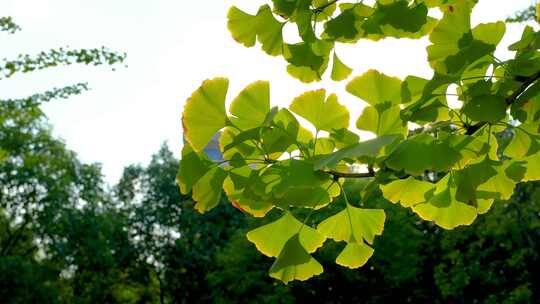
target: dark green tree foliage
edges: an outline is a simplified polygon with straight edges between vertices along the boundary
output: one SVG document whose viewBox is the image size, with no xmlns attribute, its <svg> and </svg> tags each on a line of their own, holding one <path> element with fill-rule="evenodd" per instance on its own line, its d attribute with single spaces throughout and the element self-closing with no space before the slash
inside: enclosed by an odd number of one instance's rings
<svg viewBox="0 0 540 304">
<path fill-rule="evenodd" d="M 139 256 L 151 269 L 160 283 L 160 295 L 163 301 L 176 303 L 211 302 L 208 284 L 204 277 L 214 268 L 215 252 L 225 245 L 230 237 L 238 228 L 243 226 L 242 214 L 224 204 L 202 217 L 193 208 L 193 202 L 179 193 L 175 180 L 179 161 L 164 144 L 147 167 L 135 166 L 127 167 L 115 191 L 123 205 L 125 212 L 129 218 L 130 236 L 133 241 Z"/>
<path fill-rule="evenodd" d="M 67 150 L 63 142 L 53 137 L 49 126 L 40 106 L 44 102 L 79 94 L 87 89 L 86 84 L 76 84 L 19 99 L 6 99 L 0 100 L 0 191 L 1 230 L 0 235 L 0 268 L 2 272 L 0 280 L 0 303 L 38 303 L 73 302 L 84 303 L 128 301 L 142 298 L 141 291 L 151 286 L 143 276 L 132 274 L 138 269 L 136 252 L 130 244 L 125 217 L 113 208 L 112 201 L 105 187 L 99 166 L 81 163 L 73 151 Z M 103 49 L 102 51 L 85 50 L 75 51 L 64 50 L 41 54 L 35 58 L 22 56 L 15 60 L 5 60 L 2 70 L 6 78 L 18 72 L 29 72 L 34 70 L 75 63 L 110 64 L 123 61 L 125 57 Z M 2 29 L 13 33 L 18 27 L 8 18 L 2 18 Z"/>
<path fill-rule="evenodd" d="M 14 23 L 11 17 L 0 17 L 0 31 L 11 33 L 13 33 L 21 29 L 16 23 Z"/>
</svg>

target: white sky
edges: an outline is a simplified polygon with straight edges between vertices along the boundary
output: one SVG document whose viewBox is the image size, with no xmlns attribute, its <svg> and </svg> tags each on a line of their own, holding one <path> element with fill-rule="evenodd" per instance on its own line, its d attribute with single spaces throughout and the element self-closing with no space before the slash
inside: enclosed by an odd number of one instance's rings
<svg viewBox="0 0 540 304">
<path fill-rule="evenodd" d="M 163 142 L 167 141 L 174 152 L 180 154 L 182 135 L 180 118 L 184 102 L 204 79 L 226 75 L 230 80 L 229 101 L 245 86 L 256 80 L 270 80 L 272 104 L 285 106 L 296 96 L 304 91 L 323 87 L 329 91 L 338 93 L 340 101 L 351 108 L 351 122 L 355 122 L 364 103 L 343 91 L 346 81 L 339 83 L 327 81 L 306 86 L 286 74 L 284 59 L 267 56 L 257 47 L 248 49 L 234 42 L 226 28 L 226 12 L 232 4 L 249 12 L 256 12 L 258 6 L 270 1 L 239 0 L 235 1 L 201 0 L 194 1 L 172 0 L 0 0 L 0 16 L 12 16 L 24 30 L 14 35 L 0 34 L 1 57 L 11 58 L 20 53 L 36 53 L 42 50 L 64 46 L 79 48 L 106 47 L 128 53 L 127 68 L 119 67 L 113 72 L 107 67 L 77 67 L 59 68 L 19 75 L 0 82 L 1 98 L 23 97 L 55 87 L 87 81 L 92 90 L 67 101 L 53 101 L 44 108 L 54 128 L 54 134 L 64 139 L 68 147 L 77 152 L 84 162 L 101 162 L 108 181 L 115 182 L 126 165 L 133 163 L 147 163 Z M 354 69 L 353 77 L 372 67 L 387 74 L 402 77 L 412 74 L 429 78 L 431 74 L 426 58 L 426 38 L 420 41 L 387 39 L 381 42 L 362 42 L 354 46 L 338 44 L 337 51 L 342 60 Z M 497 21 L 530 4 L 533 0 L 482 0 L 475 11 L 473 23 Z M 509 27 L 502 46 L 519 38 L 523 24 Z M 497 54 L 504 59 L 504 49 Z"/>
</svg>

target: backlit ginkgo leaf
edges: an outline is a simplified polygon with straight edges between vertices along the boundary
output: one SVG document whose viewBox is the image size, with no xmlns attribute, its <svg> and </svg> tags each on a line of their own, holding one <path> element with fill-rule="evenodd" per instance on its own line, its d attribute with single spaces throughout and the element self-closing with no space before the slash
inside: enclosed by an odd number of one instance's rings
<svg viewBox="0 0 540 304">
<path fill-rule="evenodd" d="M 223 183 L 226 177 L 227 177 L 227 173 L 219 166 L 214 167 L 203 176 L 198 181 L 192 188 L 192 196 L 194 201 L 196 202 L 195 207 L 200 213 L 204 213 L 214 208 L 219 203 L 221 196 Z"/>
<path fill-rule="evenodd" d="M 265 81 L 257 81 L 244 88 L 232 102 L 229 108 L 230 113 L 234 116 L 229 119 L 234 123 L 234 125 L 243 130 L 259 127 L 264 121 L 270 109 L 270 91 L 269 82 Z"/>
<path fill-rule="evenodd" d="M 287 212 L 281 218 L 276 221 L 247 232 L 247 239 L 254 244 L 260 252 L 270 257 L 278 257 L 283 249 L 287 241 L 297 234 L 299 235 L 299 241 L 301 245 L 308 253 L 312 253 L 322 246 L 326 238 L 314 229 L 297 220 L 294 216 Z"/>
<path fill-rule="evenodd" d="M 331 131 L 334 129 L 338 129 L 347 128 L 349 125 L 349 113 L 346 107 L 339 103 L 335 94 L 331 94 L 326 99 L 326 91 L 322 89 L 320 90 L 307 92 L 295 98 L 290 105 L 290 109 L 295 113 L 301 116 L 313 124 L 317 130 Z"/>
<path fill-rule="evenodd" d="M 278 257 L 271 267 L 269 271 L 270 276 L 281 281 L 286 284 L 291 281 L 296 280 L 304 281 L 323 272 L 323 268 L 306 250 L 301 242 L 301 238 L 300 234 L 296 233 L 286 242 Z"/>
<path fill-rule="evenodd" d="M 198 152 L 202 151 L 214 135 L 220 130 L 226 126 L 227 121 L 227 117 L 225 109 L 225 100 L 228 87 L 228 79 L 224 78 L 216 78 L 204 81 L 202 85 L 195 91 L 187 101 L 185 105 L 182 120 L 185 138 L 191 145 L 194 150 Z"/>
<path fill-rule="evenodd" d="M 391 77 L 374 70 L 370 70 L 360 76 L 356 77 L 349 82 L 346 87 L 346 90 L 353 95 L 360 98 L 372 106 L 382 103 L 389 102 L 392 104 L 399 104 L 401 99 L 401 81 L 399 78 Z"/>
<path fill-rule="evenodd" d="M 412 177 L 405 179 L 394 181 L 386 185 L 381 185 L 380 187 L 384 197 L 393 203 L 399 203 L 405 207 L 410 207 L 422 202 L 424 202 L 431 196 L 435 186 L 434 184 L 416 179 Z"/>
</svg>

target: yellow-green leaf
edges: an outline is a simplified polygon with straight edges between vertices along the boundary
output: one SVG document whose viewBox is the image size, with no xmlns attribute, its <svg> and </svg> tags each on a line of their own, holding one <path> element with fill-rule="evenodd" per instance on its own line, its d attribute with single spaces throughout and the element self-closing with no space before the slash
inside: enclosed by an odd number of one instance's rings
<svg viewBox="0 0 540 304">
<path fill-rule="evenodd" d="M 347 78 L 352 73 L 352 69 L 346 65 L 340 60 L 335 52 L 334 51 L 333 61 L 333 65 L 331 73 L 331 79 L 335 81 L 341 81 Z"/>
<path fill-rule="evenodd" d="M 270 110 L 270 87 L 268 81 L 258 81 L 249 85 L 240 92 L 239 94 L 232 102 L 229 109 L 230 113 L 234 116 L 229 119 L 235 124 L 234 125 L 243 130 L 259 127 L 265 120 L 266 116 Z"/>
<path fill-rule="evenodd" d="M 425 202 L 432 194 L 431 192 L 435 189 L 435 185 L 424 181 L 418 180 L 411 176 L 405 179 L 394 181 L 386 185 L 381 185 L 380 187 L 384 197 L 393 203 L 400 203 L 405 207 L 410 207 L 422 202 Z"/>
<path fill-rule="evenodd" d="M 193 192 L 192 196 L 194 201 L 196 202 L 195 207 L 200 213 L 204 213 L 214 208 L 219 203 L 221 196 L 222 186 L 227 174 L 221 167 L 216 166 L 205 174 L 193 187 Z"/>
<path fill-rule="evenodd" d="M 323 272 L 323 267 L 312 257 L 308 253 L 301 242 L 301 237 L 297 232 L 286 242 L 278 257 L 270 269 L 269 274 L 272 277 L 281 281 L 286 284 L 291 281 L 296 280 L 304 281 Z"/>
<path fill-rule="evenodd" d="M 348 243 L 336 259 L 336 263 L 343 266 L 353 269 L 359 268 L 365 264 L 373 254 L 374 250 L 366 244 L 362 243 Z"/>
<path fill-rule="evenodd" d="M 373 106 L 380 103 L 389 102 L 393 104 L 399 104 L 401 99 L 401 80 L 395 77 L 391 77 L 374 70 L 370 70 L 360 76 L 356 77 L 349 82 L 346 87 L 346 90 L 353 95 L 358 97 Z"/>
<path fill-rule="evenodd" d="M 349 113 L 346 107 L 339 103 L 335 94 L 331 94 L 326 99 L 326 91 L 323 89 L 319 90 L 307 92 L 295 98 L 289 107 L 295 113 L 306 119 L 314 125 L 317 130 L 331 131 L 334 129 L 338 129 L 347 128 L 349 125 Z"/>
<path fill-rule="evenodd" d="M 285 246 L 286 242 L 299 232 L 299 240 L 302 246 L 310 253 L 315 252 L 325 242 L 325 237 L 314 229 L 308 226 L 306 226 L 289 213 L 285 213 L 281 218 L 276 221 L 247 232 L 247 239 L 254 244 L 260 252 L 270 257 L 277 257 Z"/>
<path fill-rule="evenodd" d="M 225 109 L 225 100 L 228 88 L 228 79 L 224 78 L 216 78 L 204 81 L 202 85 L 195 91 L 187 101 L 185 105 L 182 120 L 184 135 L 195 151 L 199 152 L 202 151 L 215 134 L 225 126 L 227 122 L 227 117 Z"/>
</svg>

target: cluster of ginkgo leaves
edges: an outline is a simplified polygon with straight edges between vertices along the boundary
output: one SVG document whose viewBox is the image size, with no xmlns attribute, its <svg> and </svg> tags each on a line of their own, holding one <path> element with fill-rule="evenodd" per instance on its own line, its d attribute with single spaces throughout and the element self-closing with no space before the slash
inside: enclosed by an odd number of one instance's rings
<svg viewBox="0 0 540 304">
<path fill-rule="evenodd" d="M 334 80 L 344 80 L 352 70 L 341 62 L 333 49 L 335 43 L 354 43 L 360 39 L 409 38 L 429 37 L 428 60 L 434 72 L 431 79 L 410 76 L 400 79 L 371 70 L 348 81 L 345 90 L 368 104 L 356 121 L 356 129 L 373 133 L 375 139 L 363 140 L 349 128 L 350 114 L 334 94 L 328 94 L 324 89 L 307 92 L 295 98 L 288 108 L 271 107 L 269 82 L 258 81 L 249 85 L 225 109 L 228 79 L 218 78 L 205 81 L 186 102 L 182 120 L 186 140 L 177 180 L 182 192 L 191 193 L 199 212 L 206 212 L 218 204 L 223 191 L 234 206 L 255 217 L 263 217 L 272 209 L 279 209 L 284 214 L 278 220 L 249 232 L 247 236 L 263 254 L 276 259 L 269 272 L 271 276 L 284 282 L 307 279 L 323 272 L 323 268 L 311 255 L 329 239 L 347 243 L 335 262 L 352 269 L 364 265 L 373 253 L 372 246 L 375 236 L 382 234 L 385 220 L 385 210 L 365 208 L 373 197 L 383 197 L 390 202 L 410 209 L 420 217 L 446 229 L 472 224 L 478 215 L 488 212 L 494 201 L 509 199 L 517 182 L 540 180 L 540 33 L 527 25 L 520 40 L 509 46 L 513 58 L 502 60 L 493 55 L 505 32 L 505 22 L 471 25 L 470 17 L 476 0 L 378 0 L 372 5 L 322 0 L 273 0 L 271 5 L 262 5 L 255 16 L 232 6 L 228 15 L 228 26 L 235 40 L 249 47 L 258 43 L 268 55 L 285 57 L 289 74 L 303 81 L 319 80 L 325 71 L 333 54 L 331 76 Z M 341 211 L 312 227 L 306 224 L 307 218 L 297 218 L 298 210 L 309 209 L 308 217 L 331 204 L 342 204 Z M 362 201 L 349 201 L 343 189 L 344 180 L 367 179 L 361 194 Z M 219 130 L 223 162 L 212 162 L 202 150 Z M 302 43 L 289 44 L 283 40 L 282 30 L 286 23 L 296 24 Z M 296 117 L 302 117 L 314 126 L 315 134 L 302 126 Z M 509 144 L 500 147 L 501 132 L 512 135 Z M 439 20 L 427 13 L 438 8 L 443 14 Z M 459 102 L 449 104 L 447 98 L 453 90 Z"/>
</svg>

